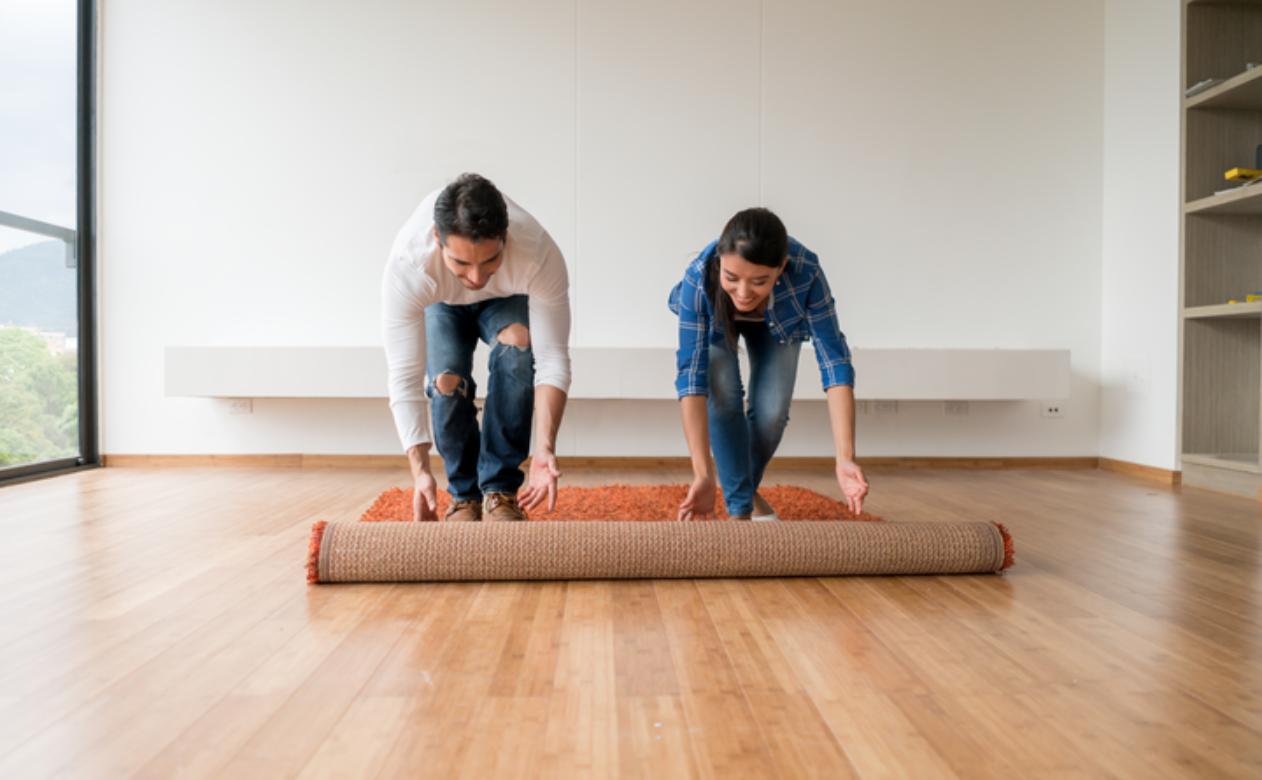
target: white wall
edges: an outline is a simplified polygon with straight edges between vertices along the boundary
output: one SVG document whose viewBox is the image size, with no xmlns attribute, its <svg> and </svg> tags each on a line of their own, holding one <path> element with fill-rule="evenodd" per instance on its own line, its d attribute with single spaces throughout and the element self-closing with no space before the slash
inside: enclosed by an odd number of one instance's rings
<svg viewBox="0 0 1262 780">
<path fill-rule="evenodd" d="M 424 194 L 464 170 L 482 171 L 547 224 L 571 263 L 577 346 L 671 346 L 675 337 L 665 295 L 689 259 L 737 208 L 762 202 L 782 214 L 792 233 L 823 256 L 850 343 L 870 347 L 1056 347 L 1072 349 L 1074 380 L 1065 420 L 1041 420 L 1035 403 L 973 404 L 968 417 L 946 417 L 938 404 L 903 404 L 896 416 L 861 416 L 859 450 L 866 455 L 1093 455 L 1100 446 L 1101 216 L 1104 187 L 1104 0 L 1034 3 L 982 0 L 651 2 L 364 2 L 105 0 L 103 7 L 100 222 L 104 451 L 108 453 L 395 453 L 398 448 L 384 401 L 259 401 L 252 415 L 231 415 L 216 401 L 162 397 L 162 349 L 167 345 L 350 345 L 379 343 L 377 281 L 393 233 Z M 674 403 L 572 403 L 559 448 L 581 454 L 682 454 Z M 831 444 L 820 403 L 796 408 L 782 453 L 826 454 Z"/>
<path fill-rule="evenodd" d="M 1180 0 L 1108 0 L 1106 7 L 1106 46 L 1104 92 L 1104 180 L 1102 334 L 1102 399 L 1100 455 L 1170 469 L 1178 469 L 1177 420 L 1178 257 L 1179 191 L 1179 82 Z"/>
</svg>

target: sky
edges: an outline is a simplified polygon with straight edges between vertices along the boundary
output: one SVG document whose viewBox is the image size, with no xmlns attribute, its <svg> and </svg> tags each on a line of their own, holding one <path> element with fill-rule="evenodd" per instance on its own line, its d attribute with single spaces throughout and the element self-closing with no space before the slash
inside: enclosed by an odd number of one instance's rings
<svg viewBox="0 0 1262 780">
<path fill-rule="evenodd" d="M 75 226 L 75 124 L 76 0 L 0 0 L 0 210 L 71 228 Z M 18 231 L 0 229 L 0 253 L 47 238 Z"/>
</svg>

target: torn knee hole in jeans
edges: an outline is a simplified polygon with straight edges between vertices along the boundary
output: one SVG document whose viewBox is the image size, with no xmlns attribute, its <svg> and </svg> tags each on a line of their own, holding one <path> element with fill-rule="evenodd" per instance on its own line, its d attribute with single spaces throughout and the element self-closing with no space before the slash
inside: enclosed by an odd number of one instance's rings
<svg viewBox="0 0 1262 780">
<path fill-rule="evenodd" d="M 526 326 L 519 323 L 515 323 L 507 326 L 500 330 L 497 335 L 497 341 L 500 345 L 512 347 L 523 352 L 529 350 L 531 343 L 529 330 Z"/>
<path fill-rule="evenodd" d="M 433 380 L 433 389 L 437 394 L 445 396 L 452 396 L 458 393 L 461 395 L 467 395 L 468 382 L 466 378 L 450 372 L 444 372 Z"/>
</svg>

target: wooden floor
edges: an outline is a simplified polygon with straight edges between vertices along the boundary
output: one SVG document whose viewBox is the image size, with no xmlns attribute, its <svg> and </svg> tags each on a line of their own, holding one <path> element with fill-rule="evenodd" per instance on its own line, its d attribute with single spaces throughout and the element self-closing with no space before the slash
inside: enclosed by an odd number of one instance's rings
<svg viewBox="0 0 1262 780">
<path fill-rule="evenodd" d="M 399 471 L 110 468 L 0 489 L 0 777 L 342 776 L 903 777 L 1262 777 L 1262 504 L 1190 489 L 1177 492 L 1099 471 L 874 471 L 870 508 L 890 520 L 965 519 L 1003 520 L 1016 536 L 1017 565 L 1008 575 L 830 579 L 306 586 L 303 565 L 311 522 L 355 519 L 381 489 L 404 482 Z M 588 471 L 566 475 L 568 484 L 681 480 L 679 474 Z M 778 473 L 770 481 L 798 483 L 837 495 L 827 474 Z"/>
</svg>

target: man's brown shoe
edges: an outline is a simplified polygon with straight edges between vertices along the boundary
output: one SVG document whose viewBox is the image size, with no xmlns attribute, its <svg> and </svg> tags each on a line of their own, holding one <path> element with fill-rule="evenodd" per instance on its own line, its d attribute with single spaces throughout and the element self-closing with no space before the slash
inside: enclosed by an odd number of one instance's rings
<svg viewBox="0 0 1262 780">
<path fill-rule="evenodd" d="M 449 507 L 443 518 L 443 522 L 474 522 L 482 520 L 482 503 L 478 498 L 460 501 L 453 501 Z"/>
<path fill-rule="evenodd" d="M 485 496 L 482 509 L 486 521 L 522 521 L 527 519 L 524 511 L 518 503 L 516 496 L 508 494 L 491 492 Z"/>
</svg>

